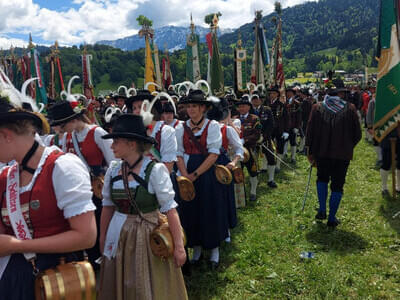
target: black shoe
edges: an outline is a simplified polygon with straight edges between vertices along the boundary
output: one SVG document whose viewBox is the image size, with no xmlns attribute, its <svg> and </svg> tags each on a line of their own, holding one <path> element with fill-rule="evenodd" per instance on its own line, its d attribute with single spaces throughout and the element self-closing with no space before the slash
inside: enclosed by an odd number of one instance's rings
<svg viewBox="0 0 400 300">
<path fill-rule="evenodd" d="M 183 266 L 181 267 L 182 273 L 185 276 L 191 276 L 191 263 L 187 260 Z"/>
<path fill-rule="evenodd" d="M 295 165 L 296 163 L 296 159 L 291 159 L 290 162 L 291 164 Z"/>
<path fill-rule="evenodd" d="M 262 169 L 257 173 L 262 174 L 267 172 L 267 169 Z"/>
<path fill-rule="evenodd" d="M 209 266 L 212 271 L 214 271 L 218 268 L 219 264 L 218 262 L 213 261 L 209 261 Z"/>
<path fill-rule="evenodd" d="M 385 190 L 383 190 L 382 193 L 382 197 L 389 197 L 390 195 L 387 189 Z"/>
<path fill-rule="evenodd" d="M 254 200 L 255 202 L 257 198 L 255 194 L 251 194 L 250 197 L 250 201 L 254 202 Z"/>
<path fill-rule="evenodd" d="M 315 219 L 320 220 L 325 220 L 327 217 L 326 212 L 318 212 L 315 217 Z"/>
<path fill-rule="evenodd" d="M 198 260 L 193 260 L 195 259 L 190 260 L 190 265 L 194 266 L 195 267 L 200 265 L 202 261 L 203 257 L 203 253 L 202 253 L 199 258 Z"/>
<path fill-rule="evenodd" d="M 277 184 L 273 181 L 270 181 L 266 184 L 271 188 L 277 188 Z"/>
<path fill-rule="evenodd" d="M 333 221 L 329 221 L 327 222 L 327 226 L 331 228 L 335 228 L 341 223 L 338 219 L 334 218 L 336 219 Z"/>
<path fill-rule="evenodd" d="M 278 174 L 280 172 L 280 168 L 275 168 L 275 174 Z"/>
</svg>

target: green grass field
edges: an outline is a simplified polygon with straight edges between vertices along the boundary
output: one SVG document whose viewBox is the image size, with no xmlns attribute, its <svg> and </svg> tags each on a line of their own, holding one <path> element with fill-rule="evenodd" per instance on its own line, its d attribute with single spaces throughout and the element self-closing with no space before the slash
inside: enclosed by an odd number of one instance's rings
<svg viewBox="0 0 400 300">
<path fill-rule="evenodd" d="M 232 244 L 223 243 L 222 247 L 219 271 L 210 272 L 206 263 L 192 270 L 192 275 L 186 279 L 190 299 L 392 299 L 400 299 L 400 237 L 400 218 L 392 219 L 393 215 L 400 210 L 400 200 L 385 199 L 381 198 L 379 172 L 374 169 L 375 155 L 372 146 L 362 139 L 355 151 L 355 157 L 350 166 L 345 187 L 345 193 L 337 215 L 342 222 L 336 230 L 328 232 L 326 224 L 314 222 L 317 204 L 315 182 L 316 170 L 313 171 L 312 184 L 304 213 L 300 212 L 307 181 L 307 172 L 308 164 L 304 156 L 298 156 L 297 174 L 286 168 L 277 177 L 278 189 L 272 190 L 266 186 L 266 175 L 262 175 L 261 183 L 258 190 L 258 201 L 238 210 L 239 224 L 232 232 Z M 299 254 L 303 251 L 315 252 L 316 258 L 304 261 L 300 259 Z"/>
</svg>

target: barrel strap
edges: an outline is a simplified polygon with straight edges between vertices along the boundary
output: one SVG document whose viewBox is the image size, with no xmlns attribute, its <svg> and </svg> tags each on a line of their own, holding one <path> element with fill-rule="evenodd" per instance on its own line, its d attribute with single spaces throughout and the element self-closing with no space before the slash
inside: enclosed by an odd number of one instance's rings
<svg viewBox="0 0 400 300">
<path fill-rule="evenodd" d="M 85 290 L 86 285 L 85 280 L 80 264 L 74 264 L 74 265 L 76 269 L 79 280 L 81 291 L 82 300 L 86 300 L 86 288 Z"/>
<path fill-rule="evenodd" d="M 81 263 L 80 263 L 86 270 L 88 275 L 88 279 L 90 287 L 91 295 L 91 299 L 88 300 L 96 300 L 96 286 L 94 272 L 92 267 L 90 263 L 86 261 Z"/>
<path fill-rule="evenodd" d="M 63 277 L 59 270 L 57 268 L 53 271 L 55 271 L 56 278 L 59 292 L 59 296 L 61 300 L 65 300 L 65 287 Z"/>
</svg>

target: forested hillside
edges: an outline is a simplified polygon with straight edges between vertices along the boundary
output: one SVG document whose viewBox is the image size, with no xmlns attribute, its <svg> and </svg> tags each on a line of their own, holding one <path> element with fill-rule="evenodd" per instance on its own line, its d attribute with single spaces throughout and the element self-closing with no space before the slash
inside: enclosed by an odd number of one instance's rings
<svg viewBox="0 0 400 300">
<path fill-rule="evenodd" d="M 317 2 L 311 2 L 284 9 L 282 13 L 283 29 L 284 67 L 287 78 L 296 77 L 298 72 L 310 72 L 318 70 L 342 69 L 351 72 L 358 70 L 363 70 L 365 66 L 376 66 L 375 55 L 378 29 L 379 9 L 378 0 L 321 0 Z M 93 55 L 92 66 L 92 75 L 96 90 L 116 89 L 120 84 L 129 85 L 133 82 L 139 87 L 143 86 L 144 62 L 144 49 L 132 51 L 126 51 L 108 46 L 95 44 L 87 46 L 88 52 Z M 243 44 L 248 51 L 247 68 L 247 73 L 250 72 L 253 47 L 254 42 L 253 23 L 249 23 L 241 26 L 232 33 L 222 35 L 220 39 L 221 59 L 225 76 L 225 85 L 232 85 L 233 67 L 233 50 L 240 32 L 243 40 Z M 67 81 L 72 75 L 81 74 L 81 63 L 80 58 L 83 46 L 65 48 L 61 48 L 61 62 L 64 76 Z M 179 50 L 170 54 L 172 72 L 175 83 L 185 80 L 186 50 Z M 273 13 L 262 18 L 266 30 L 269 47 L 271 47 L 276 28 L 271 19 L 277 14 Z M 201 69 L 202 77 L 206 79 L 207 65 L 205 44 L 201 44 Z M 44 59 L 49 53 L 49 48 L 40 47 L 45 73 L 45 78 L 49 78 L 48 73 L 49 68 Z M 16 53 L 20 54 L 23 49 L 17 49 Z"/>
</svg>

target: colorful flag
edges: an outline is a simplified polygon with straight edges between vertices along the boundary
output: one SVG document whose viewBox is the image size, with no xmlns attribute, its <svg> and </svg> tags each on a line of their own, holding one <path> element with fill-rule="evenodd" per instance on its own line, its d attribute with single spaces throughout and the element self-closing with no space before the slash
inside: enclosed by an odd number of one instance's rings
<svg viewBox="0 0 400 300">
<path fill-rule="evenodd" d="M 251 82 L 256 85 L 261 84 L 265 84 L 266 70 L 266 66 L 269 65 L 270 61 L 267 42 L 264 29 L 262 22 L 262 16 L 261 11 L 257 11 L 255 21 L 255 45 L 253 54 L 252 69 L 251 78 Z"/>
<path fill-rule="evenodd" d="M 242 44 L 240 37 L 239 38 L 238 43 L 236 48 L 234 50 L 234 88 L 236 94 L 241 93 L 239 92 L 244 92 L 247 83 L 246 72 L 246 49 L 243 49 Z"/>
<path fill-rule="evenodd" d="M 62 73 L 60 60 L 58 47 L 58 43 L 56 42 L 54 46 L 50 47 L 52 48 L 51 54 L 47 57 L 50 65 L 50 76 L 49 91 L 49 95 L 52 99 L 56 99 L 65 88 Z"/>
<path fill-rule="evenodd" d="M 207 80 L 210 86 L 211 94 L 218 97 L 224 95 L 224 80 L 222 67 L 221 63 L 218 43 L 216 31 L 218 21 L 214 21 L 214 25 L 211 29 L 211 32 L 206 35 L 206 39 L 208 47 L 209 52 L 208 53 L 208 75 Z M 215 14 L 213 19 L 217 18 Z"/>
<path fill-rule="evenodd" d="M 378 60 L 379 58 L 378 68 L 375 112 L 374 131 L 374 135 L 378 142 L 382 141 L 391 131 L 398 127 L 400 120 L 400 58 L 399 35 L 398 29 L 399 21 L 399 0 L 395 0 L 396 4 L 395 6 L 393 0 L 381 0 L 380 19 L 380 23 L 378 41 Z"/>
<path fill-rule="evenodd" d="M 38 80 L 35 81 L 36 85 L 36 101 L 38 105 L 40 103 L 47 104 L 47 95 L 44 81 L 42 69 L 39 57 L 39 54 L 35 47 L 34 48 L 32 44 L 32 47 L 30 47 L 30 64 L 31 78 L 38 77 Z"/>
<path fill-rule="evenodd" d="M 153 81 L 153 82 L 157 83 L 160 87 L 162 84 L 160 68 L 159 57 L 158 52 L 158 48 L 153 39 L 152 48 L 152 50 L 153 56 L 152 56 L 154 68 L 155 70 L 155 79 L 157 80 Z"/>
<path fill-rule="evenodd" d="M 145 36 L 145 46 L 146 44 L 145 51 L 145 76 L 144 80 L 145 84 L 148 82 L 156 82 L 156 77 L 153 60 L 152 57 L 152 52 L 148 36 Z M 151 92 L 155 91 L 155 89 L 154 85 L 150 85 L 148 89 Z"/>
<path fill-rule="evenodd" d="M 83 93 L 86 97 L 88 99 L 94 99 L 94 95 L 92 79 L 91 72 L 91 64 L 90 62 L 92 58 L 92 55 L 88 54 L 87 53 L 86 49 L 85 47 L 82 56 L 81 54 L 82 64 L 82 79 Z"/>
<path fill-rule="evenodd" d="M 283 67 L 283 63 L 282 42 L 282 22 L 280 17 L 279 17 L 277 30 L 276 45 L 276 70 L 275 75 L 276 85 L 278 86 L 280 93 L 280 101 L 285 102 L 286 102 L 285 83 L 285 79 Z"/>
<path fill-rule="evenodd" d="M 199 35 L 195 34 L 195 26 L 191 17 L 191 33 L 187 37 L 187 45 L 186 50 L 187 54 L 186 75 L 186 79 L 192 82 L 196 82 L 201 79 L 200 67 L 199 52 L 200 54 L 199 45 Z"/>
<path fill-rule="evenodd" d="M 172 83 L 173 82 L 172 73 L 170 67 L 170 62 L 169 57 L 168 50 L 166 50 L 166 58 L 163 58 L 162 63 L 162 74 L 163 72 L 162 79 L 162 83 L 165 90 L 168 90 L 168 88 Z"/>
</svg>

